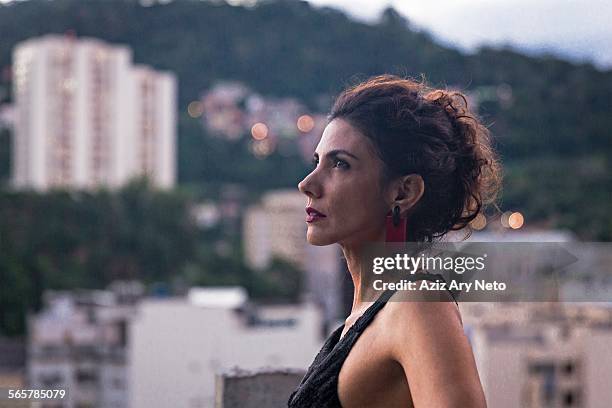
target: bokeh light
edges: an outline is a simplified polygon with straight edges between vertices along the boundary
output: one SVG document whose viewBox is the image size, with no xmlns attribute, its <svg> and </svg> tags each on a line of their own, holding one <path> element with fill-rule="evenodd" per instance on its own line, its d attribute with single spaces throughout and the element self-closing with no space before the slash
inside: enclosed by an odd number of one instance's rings
<svg viewBox="0 0 612 408">
<path fill-rule="evenodd" d="M 259 159 L 263 159 L 272 154 L 275 149 L 274 143 L 268 138 L 261 140 L 256 140 L 251 143 L 250 149 L 254 156 Z"/>
<path fill-rule="evenodd" d="M 485 228 L 487 224 L 487 222 L 486 217 L 481 213 L 479 213 L 470 223 L 471 228 L 475 230 L 481 230 Z"/>
<path fill-rule="evenodd" d="M 266 124 L 259 122 L 253 125 L 251 129 L 251 133 L 252 137 L 256 140 L 261 140 L 265 139 L 268 135 L 269 130 Z"/>
<path fill-rule="evenodd" d="M 203 108 L 203 104 L 199 101 L 192 101 L 188 106 L 187 110 L 190 117 L 195 118 L 196 118 L 200 117 L 203 113 L 204 109 Z"/>
<path fill-rule="evenodd" d="M 503 227 L 506 228 L 510 228 L 509 222 L 509 218 L 512 214 L 512 212 L 510 211 L 505 211 L 501 216 L 500 221 Z"/>
<path fill-rule="evenodd" d="M 306 133 L 311 131 L 314 127 L 314 119 L 309 115 L 303 115 L 298 118 L 297 123 L 297 127 L 300 132 Z"/>
<path fill-rule="evenodd" d="M 510 228 L 514 229 L 518 229 L 522 227 L 524 223 L 524 219 L 523 215 L 519 212 L 514 212 L 509 216 L 508 221 Z"/>
</svg>

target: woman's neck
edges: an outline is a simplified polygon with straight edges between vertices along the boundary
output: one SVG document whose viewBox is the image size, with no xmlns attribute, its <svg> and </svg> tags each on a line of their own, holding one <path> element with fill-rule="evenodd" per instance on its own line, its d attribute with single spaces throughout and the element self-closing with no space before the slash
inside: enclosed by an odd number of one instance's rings
<svg viewBox="0 0 612 408">
<path fill-rule="evenodd" d="M 362 271 L 364 259 L 364 254 L 367 243 L 362 242 L 355 244 L 341 244 L 342 249 L 353 284 L 354 288 L 354 293 L 351 314 L 361 314 L 372 302 L 362 301 L 363 297 L 361 281 L 362 283 Z M 384 242 L 384 230 L 379 240 L 379 241 Z"/>
</svg>

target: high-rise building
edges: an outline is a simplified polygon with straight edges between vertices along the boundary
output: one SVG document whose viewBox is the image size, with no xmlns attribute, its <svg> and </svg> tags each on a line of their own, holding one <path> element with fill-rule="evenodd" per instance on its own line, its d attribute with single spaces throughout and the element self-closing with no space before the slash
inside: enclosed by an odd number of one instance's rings
<svg viewBox="0 0 612 408">
<path fill-rule="evenodd" d="M 175 172 L 176 150 L 175 146 L 176 122 L 176 82 L 173 75 L 169 73 L 162 73 L 142 65 L 137 65 L 132 69 L 134 92 L 134 116 L 136 129 L 134 133 L 135 165 L 135 174 L 147 174 L 155 185 L 162 187 L 171 187 L 175 181 Z"/>
<path fill-rule="evenodd" d="M 146 175 L 154 186 L 165 188 L 172 187 L 175 178 L 176 100 L 176 79 L 172 74 L 132 65 L 132 54 L 128 47 L 111 45 L 97 39 L 47 35 L 25 41 L 17 45 L 13 54 L 14 90 L 15 109 L 13 155 L 13 185 L 17 188 L 29 188 L 44 190 L 55 187 L 86 188 L 101 186 L 113 188 L 121 186 L 134 177 Z"/>
</svg>

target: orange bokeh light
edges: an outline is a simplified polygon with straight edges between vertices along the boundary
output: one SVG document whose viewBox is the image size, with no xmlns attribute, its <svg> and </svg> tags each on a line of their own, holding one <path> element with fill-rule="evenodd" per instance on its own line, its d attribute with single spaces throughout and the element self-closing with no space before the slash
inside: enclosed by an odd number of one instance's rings
<svg viewBox="0 0 612 408">
<path fill-rule="evenodd" d="M 474 229 L 477 230 L 481 230 L 485 228 L 487 224 L 487 221 L 485 216 L 481 213 L 480 213 L 470 222 L 470 226 Z"/>
<path fill-rule="evenodd" d="M 298 118 L 297 122 L 297 126 L 298 130 L 304 133 L 310 132 L 314 127 L 314 119 L 309 115 L 303 115 Z"/>
<path fill-rule="evenodd" d="M 508 219 L 508 223 L 511 229 L 518 229 L 522 227 L 524 223 L 524 219 L 523 215 L 519 212 L 513 212 Z"/>
<path fill-rule="evenodd" d="M 267 125 L 263 124 L 265 123 L 258 122 L 253 125 L 251 129 L 251 133 L 252 137 L 256 140 L 261 140 L 265 139 L 268 135 L 269 130 L 268 129 Z"/>
</svg>

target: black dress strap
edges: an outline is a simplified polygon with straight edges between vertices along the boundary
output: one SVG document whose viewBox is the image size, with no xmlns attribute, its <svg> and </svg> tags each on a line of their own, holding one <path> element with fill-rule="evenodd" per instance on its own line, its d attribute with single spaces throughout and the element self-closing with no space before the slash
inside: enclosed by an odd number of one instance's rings
<svg viewBox="0 0 612 408">
<path fill-rule="evenodd" d="M 353 345 L 378 312 L 382 309 L 389 299 L 396 292 L 392 290 L 387 290 L 369 307 L 345 333 L 344 337 L 340 338 L 345 325 L 338 327 L 328 338 L 314 360 L 298 387 L 289 397 L 288 407 L 293 408 L 319 407 L 342 408 L 337 393 L 337 385 L 339 372 Z"/>
<path fill-rule="evenodd" d="M 360 336 L 378 313 L 386 304 L 396 291 L 387 289 L 354 323 L 341 339 L 342 330 L 346 328 L 344 324 L 337 328 L 327 339 L 295 391 L 290 395 L 288 402 L 288 408 L 341 408 L 338 392 L 338 377 L 343 364 L 353 346 Z M 411 276 L 413 280 L 445 281 L 441 275 L 435 274 L 417 273 Z M 457 303 L 453 294 L 449 291 L 453 299 Z"/>
</svg>

